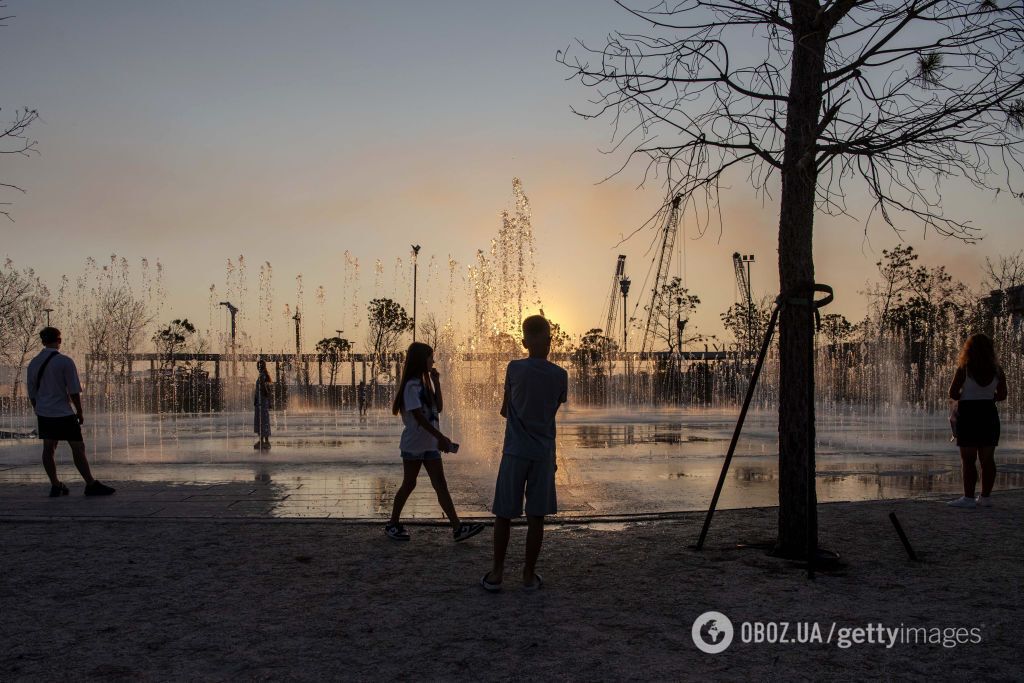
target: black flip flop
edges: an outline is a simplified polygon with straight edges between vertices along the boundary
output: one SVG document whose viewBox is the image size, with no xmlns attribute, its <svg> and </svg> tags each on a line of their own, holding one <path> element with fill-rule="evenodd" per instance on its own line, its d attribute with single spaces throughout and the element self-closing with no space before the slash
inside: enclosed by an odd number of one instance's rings
<svg viewBox="0 0 1024 683">
<path fill-rule="evenodd" d="M 486 591 L 490 593 L 496 593 L 502 591 L 502 586 L 501 582 L 495 583 L 488 581 L 488 576 L 490 572 L 487 572 L 481 577 L 480 582 L 481 587 Z"/>
</svg>

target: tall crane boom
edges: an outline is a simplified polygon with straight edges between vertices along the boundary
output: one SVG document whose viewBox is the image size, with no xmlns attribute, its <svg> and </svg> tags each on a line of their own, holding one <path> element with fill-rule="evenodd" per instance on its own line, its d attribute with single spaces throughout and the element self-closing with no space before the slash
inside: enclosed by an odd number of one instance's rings
<svg viewBox="0 0 1024 683">
<path fill-rule="evenodd" d="M 604 335 L 609 338 L 614 338 L 614 326 L 616 322 L 617 307 L 619 298 L 619 283 L 624 274 L 624 267 L 626 256 L 620 254 L 618 256 L 609 296 L 608 303 L 606 309 L 606 321 L 603 330 Z"/>
<path fill-rule="evenodd" d="M 752 301 L 750 285 L 744 265 L 744 260 L 740 253 L 736 252 L 732 256 L 734 268 L 738 295 L 745 310 L 749 311 L 752 305 Z"/>
<path fill-rule="evenodd" d="M 647 318 L 640 348 L 641 352 L 648 351 L 648 342 L 656 322 L 656 314 L 660 294 L 666 283 L 674 250 L 679 220 L 679 206 L 683 196 L 677 194 L 672 200 L 662 230 L 662 236 L 659 254 L 657 258 L 657 269 Z"/>
<path fill-rule="evenodd" d="M 746 352 L 751 355 L 755 351 L 753 338 L 755 313 L 751 290 L 750 266 L 755 260 L 754 254 L 742 255 L 737 252 L 732 255 L 738 294 L 743 308 L 746 320 Z"/>
</svg>

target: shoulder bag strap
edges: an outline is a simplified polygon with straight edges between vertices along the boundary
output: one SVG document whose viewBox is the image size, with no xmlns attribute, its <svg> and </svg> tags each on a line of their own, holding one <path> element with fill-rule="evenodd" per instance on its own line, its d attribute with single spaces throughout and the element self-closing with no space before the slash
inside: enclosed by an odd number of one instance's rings
<svg viewBox="0 0 1024 683">
<path fill-rule="evenodd" d="M 55 351 L 55 352 L 48 356 L 44 361 L 37 373 L 37 377 L 36 390 L 38 390 L 41 384 L 41 379 L 46 368 L 50 362 L 55 356 L 59 355 L 59 351 Z"/>
</svg>

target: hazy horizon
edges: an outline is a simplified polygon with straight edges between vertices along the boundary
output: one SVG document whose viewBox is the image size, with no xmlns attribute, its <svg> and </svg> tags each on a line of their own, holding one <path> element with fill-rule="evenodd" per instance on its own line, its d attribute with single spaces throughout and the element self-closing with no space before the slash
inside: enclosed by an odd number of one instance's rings
<svg viewBox="0 0 1024 683">
<path fill-rule="evenodd" d="M 167 296 L 160 322 L 185 316 L 207 327 L 211 284 L 218 296 L 227 292 L 226 262 L 244 253 L 253 293 L 259 264 L 269 261 L 274 269 L 275 305 L 295 304 L 295 276 L 303 275 L 305 307 L 315 312 L 317 287 L 324 287 L 324 330 L 352 326 L 352 290 L 345 292 L 345 251 L 360 260 L 362 308 L 375 292 L 410 304 L 409 244 L 422 244 L 421 266 L 432 257 L 446 279 L 450 258 L 464 271 L 500 228 L 499 212 L 510 205 L 512 177 L 520 177 L 532 203 L 536 272 L 545 312 L 575 335 L 604 324 L 600 319 L 617 253 L 626 253 L 633 306 L 650 261 L 648 231 L 617 247 L 618 240 L 644 223 L 664 199 L 658 180 L 638 190 L 641 173 L 632 167 L 600 184 L 625 158 L 603 152 L 612 133 L 606 121 L 584 121 L 569 110 L 591 96 L 553 58 L 576 37 L 593 40 L 637 22 L 610 3 L 575 2 L 466 6 L 452 2 L 387 7 L 328 3 L 179 3 L 172 6 L 109 1 L 84 4 L 14 1 L 7 8 L 14 17 L 0 31 L 0 58 L 7 68 L 0 103 L 5 117 L 22 105 L 39 110 L 41 119 L 29 130 L 41 153 L 30 158 L 5 158 L 0 181 L 24 187 L 26 194 L 4 192 L 16 222 L 3 224 L 3 255 L 38 272 L 54 290 L 62 274 L 77 275 L 89 256 L 104 264 L 111 254 L 162 263 Z M 758 199 L 737 172 L 722 195 L 724 228 L 697 238 L 692 221 L 684 220 L 673 270 L 703 302 L 687 329 L 721 335 L 719 316 L 735 299 L 731 253 L 755 253 L 754 296 L 776 291 L 777 194 Z M 951 185 L 943 197 L 947 206 L 980 224 L 984 237 L 976 246 L 927 234 L 907 220 L 902 238 L 920 252 L 922 265 L 942 265 L 972 288 L 981 284 L 984 259 L 1019 250 L 1020 202 Z M 862 318 L 865 302 L 859 292 L 875 273 L 875 263 L 900 237 L 877 220 L 864 234 L 869 205 L 854 190 L 849 202 L 856 219 L 818 216 L 815 252 L 817 280 L 836 286 L 836 303 L 826 311 Z M 421 272 L 420 319 L 440 308 Z M 269 345 L 287 348 L 283 314 Z M 304 338 L 311 349 L 320 324 L 315 317 Z M 384 279 L 378 286 L 373 264 L 383 263 Z M 398 258 L 406 269 L 404 280 L 393 272 Z"/>
</svg>

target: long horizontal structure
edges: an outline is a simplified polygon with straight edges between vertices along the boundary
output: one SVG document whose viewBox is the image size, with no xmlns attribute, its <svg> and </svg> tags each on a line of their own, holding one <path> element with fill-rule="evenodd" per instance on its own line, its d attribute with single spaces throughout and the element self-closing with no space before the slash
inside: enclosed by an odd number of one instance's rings
<svg viewBox="0 0 1024 683">
<path fill-rule="evenodd" d="M 133 353 L 131 354 L 90 354 L 86 357 L 89 361 L 122 360 L 147 362 L 187 362 L 227 362 L 254 363 L 260 360 L 268 362 L 292 363 L 297 360 L 304 363 L 329 362 L 329 357 L 324 354 L 264 353 L 260 354 L 246 353 L 233 354 L 227 353 L 177 353 L 171 354 L 149 353 Z M 701 351 L 665 352 L 616 352 L 611 355 L 610 361 L 633 360 L 651 360 L 669 358 L 694 361 L 724 360 L 737 357 L 737 351 L 705 350 Z M 342 363 L 360 363 L 400 361 L 405 355 L 398 353 L 379 355 L 358 353 L 360 354 L 343 354 L 338 361 Z M 508 358 L 507 354 L 489 353 L 463 353 L 462 359 L 468 361 L 504 360 Z M 567 362 L 571 360 L 571 353 L 551 353 L 551 360 Z"/>
</svg>

